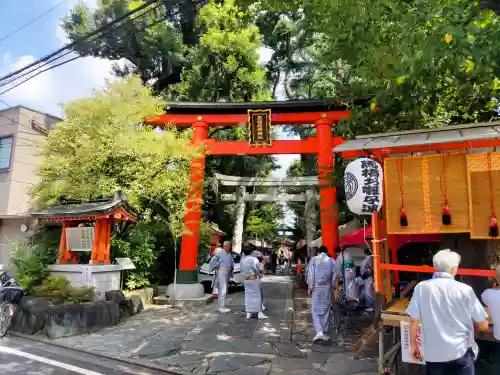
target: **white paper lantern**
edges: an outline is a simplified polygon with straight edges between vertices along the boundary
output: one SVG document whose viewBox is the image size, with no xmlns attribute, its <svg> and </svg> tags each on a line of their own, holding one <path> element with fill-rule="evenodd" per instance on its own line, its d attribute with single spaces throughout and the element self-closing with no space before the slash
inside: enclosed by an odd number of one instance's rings
<svg viewBox="0 0 500 375">
<path fill-rule="evenodd" d="M 346 202 L 350 211 L 359 215 L 370 215 L 380 210 L 383 202 L 383 171 L 381 165 L 377 162 L 368 158 L 359 158 L 348 164 L 344 176 L 344 186 L 346 197 Z"/>
</svg>

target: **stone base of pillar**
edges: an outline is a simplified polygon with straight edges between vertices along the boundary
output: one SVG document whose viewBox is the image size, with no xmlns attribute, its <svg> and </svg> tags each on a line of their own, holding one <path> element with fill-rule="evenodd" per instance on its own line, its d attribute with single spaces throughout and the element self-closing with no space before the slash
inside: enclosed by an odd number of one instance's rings
<svg viewBox="0 0 500 375">
<path fill-rule="evenodd" d="M 178 270 L 177 273 L 177 283 L 186 284 L 198 284 L 198 274 L 197 270 Z"/>
<path fill-rule="evenodd" d="M 177 283 L 175 286 L 175 299 L 178 300 L 192 299 L 203 298 L 205 294 L 203 285 L 198 283 L 185 284 Z M 170 300 L 174 294 L 174 283 L 168 285 L 167 290 L 167 295 Z"/>
</svg>

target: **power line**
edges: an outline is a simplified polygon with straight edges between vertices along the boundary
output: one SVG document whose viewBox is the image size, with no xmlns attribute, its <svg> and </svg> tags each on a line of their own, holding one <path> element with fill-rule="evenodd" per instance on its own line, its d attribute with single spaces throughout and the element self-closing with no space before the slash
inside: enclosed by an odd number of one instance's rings
<svg viewBox="0 0 500 375">
<path fill-rule="evenodd" d="M 76 56 L 74 57 L 69 59 L 61 62 L 50 67 L 42 70 L 11 87 L 1 92 L 0 91 L 0 95 L 2 95 L 10 91 L 23 84 L 41 74 L 47 71 L 52 69 L 66 64 L 80 58 L 82 56 Z"/>
<path fill-rule="evenodd" d="M 23 72 L 28 69 L 32 67 L 42 63 L 60 54 L 65 51 L 70 50 L 74 47 L 80 43 L 84 42 L 92 37 L 97 36 L 111 27 L 116 24 L 139 12 L 153 4 L 157 0 L 146 0 L 145 3 L 134 9 L 125 13 L 125 14 L 106 24 L 68 44 L 49 54 L 23 67 L 0 78 L 0 81 L 4 81 L 4 80 Z"/>
<path fill-rule="evenodd" d="M 43 65 L 36 67 L 33 68 L 27 72 L 25 72 L 22 74 L 16 77 L 14 77 L 3 83 L 0 83 L 0 87 L 6 86 L 11 83 L 16 81 L 23 77 L 40 69 L 45 66 L 49 65 L 49 64 L 58 60 L 74 52 L 72 51 L 68 51 L 64 53 L 51 59 L 43 64 Z"/>
<path fill-rule="evenodd" d="M 35 22 L 54 10 L 69 0 L 64 0 L 49 9 L 35 18 L 6 35 L 2 37 L 0 37 L 0 43 L 4 41 L 15 34 L 34 23 Z"/>
<path fill-rule="evenodd" d="M 14 89 L 32 79 L 41 74 L 45 72 L 66 64 L 83 57 L 79 55 L 63 61 L 57 64 L 49 66 L 50 67 L 40 70 L 32 75 L 18 83 L 1 92 L 0 91 L 0 95 L 4 94 Z M 54 62 L 67 55 L 72 53 L 74 51 L 68 51 L 62 55 L 54 58 L 44 63 L 44 65 L 35 68 L 30 71 L 12 79 L 5 83 L 1 83 L 0 87 L 6 86 L 11 83 L 20 79 L 21 78 L 26 76 L 30 73 L 32 73 L 44 66 L 48 65 L 52 62 Z M 155 25 L 165 20 L 166 16 L 165 16 L 147 25 L 142 29 L 136 32 L 142 32 Z M 132 21 L 158 8 L 161 5 L 157 5 L 156 7 L 148 11 L 143 13 L 136 17 L 132 19 Z"/>
</svg>

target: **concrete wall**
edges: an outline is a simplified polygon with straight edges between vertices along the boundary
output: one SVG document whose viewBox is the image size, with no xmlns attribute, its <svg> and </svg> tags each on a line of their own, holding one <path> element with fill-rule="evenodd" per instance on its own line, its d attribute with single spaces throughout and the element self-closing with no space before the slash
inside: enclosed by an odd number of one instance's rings
<svg viewBox="0 0 500 375">
<path fill-rule="evenodd" d="M 52 130 L 57 123 L 61 121 L 59 118 L 24 107 L 19 106 L 0 111 L 0 137 L 9 136 L 13 137 L 10 168 L 0 172 L 0 264 L 7 264 L 12 250 L 11 241 L 17 242 L 25 240 L 33 232 L 21 233 L 21 224 L 29 224 L 29 229 L 33 228 L 34 222 L 29 215 L 31 207 L 30 190 L 38 181 L 37 171 L 40 161 L 39 152 L 48 131 Z"/>
<path fill-rule="evenodd" d="M 73 285 L 77 286 L 86 285 L 95 287 L 97 293 L 99 293 L 96 299 L 105 299 L 105 292 L 112 290 L 120 290 L 121 271 L 120 267 L 116 265 L 91 265 L 69 264 L 58 264 L 56 265 L 50 266 L 50 276 L 63 276 Z M 88 278 L 87 281 L 83 279 Z"/>
<path fill-rule="evenodd" d="M 0 112 L 0 137 L 14 136 L 13 147 L 13 151 L 15 148 L 15 143 L 17 134 L 19 115 L 19 110 L 14 108 L 6 110 Z M 11 182 L 13 165 L 12 164 L 12 154 L 11 157 L 11 165 L 9 170 L 3 171 L 0 172 L 0 217 L 8 214 L 8 210 L 10 199 Z"/>
<path fill-rule="evenodd" d="M 0 219 L 0 264 L 5 265 L 9 263 L 10 258 L 10 254 L 12 250 L 12 243 L 25 241 L 30 235 L 32 235 L 35 222 L 32 218 L 8 218 L 6 219 Z M 29 228 L 28 232 L 21 232 L 21 224 L 26 224 Z"/>
<path fill-rule="evenodd" d="M 39 155 L 40 149 L 46 137 L 42 130 L 50 131 L 58 120 L 43 114 L 19 106 L 19 121 L 17 135 L 12 160 L 10 191 L 8 210 L 7 215 L 19 215 L 26 216 L 29 212 L 31 208 L 30 190 L 38 181 L 37 170 L 41 159 Z"/>
</svg>

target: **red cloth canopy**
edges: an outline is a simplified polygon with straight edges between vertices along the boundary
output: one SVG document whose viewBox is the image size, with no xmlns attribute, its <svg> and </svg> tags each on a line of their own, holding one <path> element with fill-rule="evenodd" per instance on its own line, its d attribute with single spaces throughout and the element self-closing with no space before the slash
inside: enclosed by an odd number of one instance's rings
<svg viewBox="0 0 500 375">
<path fill-rule="evenodd" d="M 341 247 L 343 248 L 351 246 L 359 246 L 366 245 L 367 241 L 371 246 L 371 242 L 364 240 L 367 238 L 372 239 L 372 229 L 371 225 L 367 225 L 365 228 L 361 228 L 354 231 L 346 235 L 341 238 Z M 398 249 L 402 247 L 408 243 L 433 243 L 440 242 L 440 234 L 409 234 L 407 235 L 396 235 L 396 241 Z"/>
</svg>

